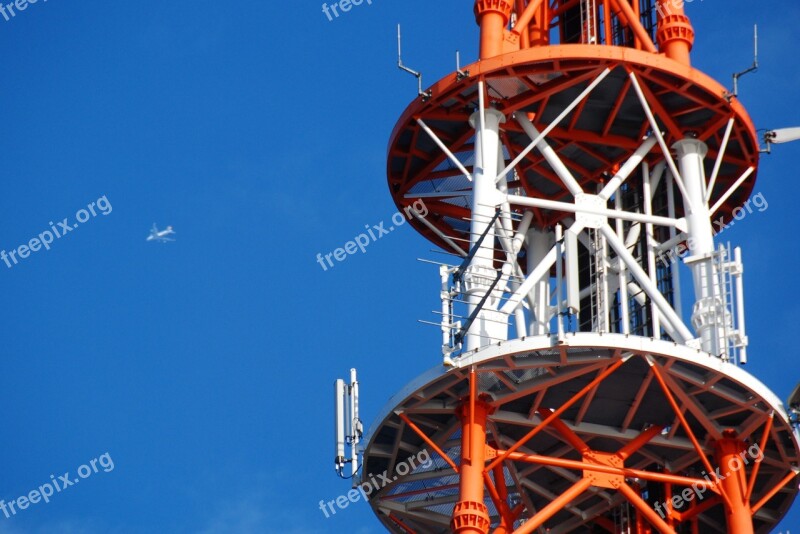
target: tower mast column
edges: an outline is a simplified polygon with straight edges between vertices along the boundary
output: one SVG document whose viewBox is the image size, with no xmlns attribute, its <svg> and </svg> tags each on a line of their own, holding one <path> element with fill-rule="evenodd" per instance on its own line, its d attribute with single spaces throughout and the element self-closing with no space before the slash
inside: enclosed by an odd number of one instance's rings
<svg viewBox="0 0 800 534">
<path fill-rule="evenodd" d="M 746 445 L 735 437 L 731 432 L 727 431 L 722 439 L 717 441 L 715 447 L 716 458 L 722 475 L 720 484 L 721 488 L 727 499 L 723 499 L 728 530 L 728 534 L 750 534 L 754 532 L 751 507 L 746 495 L 748 484 L 742 452 L 746 450 Z"/>
<path fill-rule="evenodd" d="M 488 534 L 491 522 L 487 507 L 484 503 L 484 475 L 486 456 L 486 425 L 489 407 L 485 402 L 477 398 L 477 378 L 473 370 L 470 377 L 470 398 L 462 404 L 458 412 L 462 423 L 462 453 L 460 469 L 459 500 L 455 506 L 451 523 L 451 530 L 458 534 Z"/>
</svg>

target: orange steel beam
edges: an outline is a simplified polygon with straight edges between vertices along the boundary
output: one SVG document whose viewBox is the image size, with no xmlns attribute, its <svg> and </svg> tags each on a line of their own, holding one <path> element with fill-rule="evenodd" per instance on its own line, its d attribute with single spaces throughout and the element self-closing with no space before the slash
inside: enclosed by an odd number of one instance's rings
<svg viewBox="0 0 800 534">
<path fill-rule="evenodd" d="M 475 368 L 473 365 L 469 374 L 469 420 L 470 428 L 474 427 L 475 421 L 474 419 L 475 415 L 475 404 L 477 393 L 477 385 Z M 466 443 L 467 447 L 462 450 L 462 457 L 468 462 L 470 461 L 471 453 L 471 444 L 468 440 Z M 470 435 L 468 434 L 465 436 L 469 439 Z"/>
<path fill-rule="evenodd" d="M 639 478 L 656 482 L 671 483 L 683 486 L 692 486 L 696 484 L 698 488 L 704 488 L 717 492 L 715 483 L 704 480 L 663 473 L 659 473 L 624 467 L 620 468 L 606 465 L 589 463 L 578 460 L 571 460 L 563 458 L 555 458 L 539 455 L 513 452 L 508 455 L 508 460 L 545 465 L 583 471 L 593 471 L 601 473 L 632 478 Z M 497 453 L 505 452 L 498 449 Z"/>
<path fill-rule="evenodd" d="M 607 65 L 602 65 L 598 68 L 591 68 L 572 69 L 575 70 L 581 70 L 580 74 L 574 75 L 570 72 L 568 81 L 560 77 L 544 84 L 535 93 L 531 95 L 524 93 L 516 97 L 513 97 L 503 102 L 500 111 L 508 114 L 537 103 L 547 97 L 563 92 L 572 87 L 583 82 L 590 83 L 600 75 L 605 69 Z M 612 70 L 616 66 L 612 63 L 608 63 L 607 67 Z"/>
<path fill-rule="evenodd" d="M 576 497 L 582 493 L 590 487 L 592 483 L 588 477 L 580 480 L 568 489 L 515 530 L 512 534 L 530 534 L 567 505 Z"/>
<path fill-rule="evenodd" d="M 453 460 L 434 442 L 414 423 L 402 412 L 397 415 L 438 454 L 458 473 L 459 469 Z"/>
<path fill-rule="evenodd" d="M 502 484 L 495 482 L 495 484 L 500 484 L 497 487 L 498 493 L 501 499 L 506 503 L 508 498 L 508 493 L 507 488 L 505 482 L 505 473 L 502 465 L 499 465 L 494 468 L 493 473 L 495 481 L 502 480 Z"/>
<path fill-rule="evenodd" d="M 791 471 L 785 478 L 761 499 L 755 504 L 751 508 L 753 515 L 762 507 L 781 489 L 790 481 L 797 476 L 797 472 Z"/>
<path fill-rule="evenodd" d="M 765 448 L 772 428 L 774 417 L 774 411 L 772 411 L 765 425 L 764 432 L 760 441 L 759 444 L 762 455 Z M 756 462 L 751 473 L 745 497 L 748 502 L 750 501 L 760 466 L 760 462 Z"/>
<path fill-rule="evenodd" d="M 680 512 L 674 511 L 673 514 L 680 522 L 695 520 L 698 515 L 717 505 L 722 503 L 721 497 L 716 496 L 712 496 L 703 500 L 701 504 L 696 504 L 696 499 L 692 499 L 692 503 L 696 505 L 685 512 Z M 667 503 L 672 502 L 668 500 Z"/>
<path fill-rule="evenodd" d="M 571 9 L 578 5 L 580 0 L 568 0 L 561 2 L 561 5 L 553 10 L 551 16 L 551 20 L 553 20 L 557 17 L 559 17 L 564 14 L 567 10 Z"/>
<path fill-rule="evenodd" d="M 488 473 L 483 473 L 485 487 L 489 492 L 490 497 L 495 505 L 501 518 L 501 523 L 493 532 L 493 534 L 507 534 L 513 530 L 514 519 L 507 502 L 500 493 L 499 488 L 506 489 L 504 479 L 500 479 L 501 484 L 498 486 L 494 483 Z"/>
<path fill-rule="evenodd" d="M 528 26 L 529 46 L 547 46 L 550 42 L 550 38 L 551 18 L 549 13 L 550 9 L 550 4 L 548 0 L 541 3 L 539 11 L 535 16 L 534 21 Z"/>
<path fill-rule="evenodd" d="M 408 534 L 416 534 L 416 531 L 409 527 L 403 521 L 398 518 L 392 513 L 389 516 L 390 519 Z"/>
<path fill-rule="evenodd" d="M 615 453 L 624 460 L 625 460 L 645 445 L 662 431 L 664 427 L 657 425 L 655 425 L 640 433 L 637 437 L 630 441 Z"/>
<path fill-rule="evenodd" d="M 715 481 L 719 482 L 715 472 L 707 458 L 699 442 L 693 432 L 681 410 L 670 391 L 659 369 L 658 365 L 655 361 L 647 360 L 653 373 L 660 385 L 667 399 L 685 430 L 696 451 L 700 457 L 703 463 L 706 468 L 706 472 L 712 475 Z"/>
<path fill-rule="evenodd" d="M 605 45 L 612 45 L 613 41 L 611 19 L 611 13 L 610 0 L 603 0 L 602 4 L 603 6 L 604 39 Z"/>
<path fill-rule="evenodd" d="M 623 482 L 617 489 L 622 493 L 635 508 L 644 515 L 647 520 L 663 534 L 675 534 L 675 530 L 666 523 L 635 491 L 627 484 Z"/>
<path fill-rule="evenodd" d="M 487 449 L 486 440 L 486 425 L 490 407 L 482 401 L 472 398 L 475 391 L 472 385 L 468 403 L 463 403 L 459 410 L 462 423 L 462 451 L 459 486 L 459 500 L 455 506 L 451 522 L 451 530 L 458 534 L 488 534 L 491 522 L 487 507 L 484 503 L 484 470 Z"/>
<path fill-rule="evenodd" d="M 517 32 L 520 36 L 520 48 L 530 48 L 529 29 L 526 25 L 521 32 Z M 516 2 L 515 12 L 518 16 L 525 11 L 525 0 L 515 0 Z M 514 29 L 516 31 L 516 25 Z"/>
<path fill-rule="evenodd" d="M 617 97 L 614 105 L 607 118 L 603 128 L 602 135 L 606 136 L 612 127 L 621 107 L 625 100 L 631 85 L 631 79 L 627 78 Z"/>
<path fill-rule="evenodd" d="M 527 29 L 536 12 L 540 7 L 543 0 L 532 0 L 525 9 L 519 16 L 511 33 L 518 36 L 522 33 L 517 29 L 520 28 Z"/>
<path fill-rule="evenodd" d="M 729 497 L 725 507 L 725 514 L 729 534 L 754 534 L 752 512 L 746 497 L 746 475 L 743 461 L 739 454 L 745 447 L 744 443 L 737 439 L 734 432 L 726 432 L 726 437 L 717 441 L 715 445 L 718 464 L 731 470 L 721 479 L 720 484 L 723 494 Z M 731 466 L 731 461 L 737 461 L 738 469 Z"/>
<path fill-rule="evenodd" d="M 653 93 L 647 83 L 640 83 L 639 85 L 649 105 L 652 109 L 658 119 L 661 119 L 671 135 L 677 140 L 681 140 L 683 137 L 683 133 L 679 126 L 676 124 L 671 115 L 663 106 L 661 102 Z M 625 69 L 629 74 L 634 72 L 633 69 L 627 68 Z"/>
<path fill-rule="evenodd" d="M 677 516 L 677 512 L 674 508 L 672 499 L 673 495 L 673 489 L 671 483 L 667 483 L 665 486 L 665 496 L 669 496 L 665 503 L 666 505 L 666 509 L 667 521 L 670 526 L 674 528 L 674 520 Z"/>
<path fill-rule="evenodd" d="M 601 382 L 619 368 L 626 360 L 620 359 L 608 367 L 586 386 L 578 392 L 560 408 L 553 413 L 525 435 L 525 436 L 505 452 L 500 455 L 487 466 L 487 470 L 491 469 L 502 462 L 544 428 L 546 428 L 553 420 L 557 418 L 594 387 Z"/>
<path fill-rule="evenodd" d="M 554 418 L 550 424 L 554 428 L 561 434 L 576 451 L 583 455 L 588 452 L 591 452 L 591 448 L 573 431 L 562 421 L 558 418 Z M 546 417 L 550 417 L 553 413 L 549 408 L 540 408 L 538 412 Z"/>
<path fill-rule="evenodd" d="M 638 20 L 631 6 L 627 2 L 627 0 L 611 0 L 613 5 L 617 7 L 622 16 L 627 26 L 632 30 L 634 34 L 641 42 L 643 48 L 648 52 L 655 54 L 658 52 L 650 36 Z"/>
<path fill-rule="evenodd" d="M 407 171 L 411 169 L 408 165 L 402 180 L 404 187 L 403 194 L 407 193 L 412 187 L 422 180 L 443 161 L 448 157 L 443 151 L 435 157 L 422 169 L 416 172 L 414 180 L 410 180 Z M 463 134 L 458 138 L 449 142 L 449 140 L 442 138 L 442 140 L 454 154 L 458 152 L 464 144 L 468 142 L 472 137 L 475 132 L 468 127 Z M 442 137 L 437 131 L 437 135 Z"/>
</svg>

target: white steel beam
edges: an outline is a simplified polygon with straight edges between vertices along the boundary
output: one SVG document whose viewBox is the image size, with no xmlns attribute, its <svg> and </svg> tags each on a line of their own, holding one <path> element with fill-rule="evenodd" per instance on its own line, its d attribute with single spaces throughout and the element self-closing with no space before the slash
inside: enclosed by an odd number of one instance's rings
<svg viewBox="0 0 800 534">
<path fill-rule="evenodd" d="M 597 85 L 611 72 L 607 67 L 601 73 L 580 95 L 561 112 L 551 124 L 547 127 L 510 163 L 498 175 L 498 180 L 500 175 L 508 173 L 512 169 L 529 153 L 536 147 L 539 142 L 543 139 L 572 111 L 586 96 L 592 92 Z"/>
<path fill-rule="evenodd" d="M 599 228 L 612 247 L 642 288 L 656 305 L 663 315 L 675 326 L 677 339 L 674 340 L 684 344 L 694 337 L 691 332 L 681 320 L 663 295 L 659 292 L 657 287 L 651 282 L 650 278 L 627 249 L 622 241 L 609 226 L 606 224 Z"/>
</svg>

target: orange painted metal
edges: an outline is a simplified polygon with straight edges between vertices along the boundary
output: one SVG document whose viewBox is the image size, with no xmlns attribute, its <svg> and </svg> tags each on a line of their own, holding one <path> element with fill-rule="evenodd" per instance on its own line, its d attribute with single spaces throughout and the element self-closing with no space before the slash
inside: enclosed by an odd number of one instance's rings
<svg viewBox="0 0 800 534">
<path fill-rule="evenodd" d="M 690 65 L 690 54 L 695 36 L 693 28 L 688 18 L 684 12 L 683 2 L 676 2 L 672 0 L 658 0 L 658 15 L 657 38 L 659 49 L 672 59 L 686 65 Z"/>
<path fill-rule="evenodd" d="M 704 452 L 699 442 L 687 421 L 681 409 L 678 405 L 664 379 L 657 363 L 653 362 L 651 369 L 659 384 L 665 396 L 672 407 L 675 414 L 693 445 L 708 473 L 712 475 L 715 480 L 717 480 L 716 474 Z"/>
<path fill-rule="evenodd" d="M 651 524 L 656 527 L 661 534 L 675 534 L 675 530 L 670 526 L 643 500 L 630 486 L 623 482 L 617 489 L 640 513 L 642 513 Z"/>
<path fill-rule="evenodd" d="M 772 412 L 767 420 L 759 446 L 761 451 L 764 451 L 773 425 L 774 417 L 774 412 Z M 760 466 L 760 462 L 756 462 L 751 472 L 751 473 L 745 497 L 748 502 L 751 499 L 757 476 Z"/>
<path fill-rule="evenodd" d="M 777 484 L 755 504 L 752 505 L 751 509 L 753 514 L 757 513 L 760 508 L 762 507 L 789 482 L 797 478 L 798 473 L 793 470 L 789 473 Z"/>
<path fill-rule="evenodd" d="M 389 518 L 397 525 L 407 534 L 417 534 L 416 531 L 407 525 L 400 519 L 393 514 L 389 514 Z"/>
<path fill-rule="evenodd" d="M 457 472 L 460 470 L 452 459 L 415 424 L 403 413 L 398 413 L 398 416 L 418 435 L 438 454 Z"/>
<path fill-rule="evenodd" d="M 517 529 L 514 532 L 514 534 L 529 534 L 534 531 L 562 509 L 578 496 L 585 491 L 591 486 L 591 482 L 587 479 L 581 479 L 533 516 Z"/>
<path fill-rule="evenodd" d="M 502 462 L 544 428 L 552 421 L 558 417 L 598 384 L 611 374 L 623 364 L 625 360 L 619 359 L 608 367 L 586 386 L 577 393 L 559 409 L 543 420 L 541 424 L 530 431 L 520 440 L 490 463 L 487 469 L 490 469 Z"/>
<path fill-rule="evenodd" d="M 505 40 L 506 27 L 509 21 L 512 9 L 512 3 L 508 0 L 476 0 L 474 10 L 476 18 L 481 30 L 480 43 L 480 56 L 482 60 L 502 54 L 504 50 L 503 44 Z"/>
<path fill-rule="evenodd" d="M 650 36 L 641 24 L 639 19 L 630 4 L 625 0 L 611 0 L 613 5 L 620 11 L 628 27 L 632 30 L 636 37 L 640 42 L 644 50 L 652 54 L 656 54 L 658 52 Z"/>
<path fill-rule="evenodd" d="M 459 502 L 455 506 L 451 522 L 451 531 L 460 534 L 488 534 L 491 523 L 488 510 L 484 502 L 484 475 L 486 451 L 486 425 L 489 412 L 491 407 L 482 400 L 473 397 L 475 390 L 471 386 L 470 391 L 470 397 L 459 409 L 459 413 L 462 423 L 462 454 L 460 470 Z"/>
<path fill-rule="evenodd" d="M 753 513 L 746 497 L 747 481 L 743 459 L 746 449 L 746 445 L 735 437 L 735 433 L 726 431 L 726 437 L 715 442 L 715 453 L 717 462 L 722 470 L 726 470 L 720 478 L 720 486 L 726 499 L 725 511 L 728 534 L 750 534 L 754 533 L 752 517 Z"/>
<path fill-rule="evenodd" d="M 714 483 L 706 480 L 623 467 L 617 467 L 584 461 L 550 457 L 541 455 L 514 452 L 507 455 L 510 460 L 577 470 L 586 470 L 611 475 L 648 480 L 656 482 L 671 483 L 688 487 L 696 484 L 696 487 L 714 491 L 715 487 Z M 500 454 L 504 451 L 496 451 Z"/>
</svg>

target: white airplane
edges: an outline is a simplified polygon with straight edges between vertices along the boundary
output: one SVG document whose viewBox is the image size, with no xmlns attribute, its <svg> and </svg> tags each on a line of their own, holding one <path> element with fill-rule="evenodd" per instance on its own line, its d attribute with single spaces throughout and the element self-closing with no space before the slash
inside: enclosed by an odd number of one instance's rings
<svg viewBox="0 0 800 534">
<path fill-rule="evenodd" d="M 176 234 L 171 226 L 169 226 L 164 230 L 159 231 L 155 223 L 154 223 L 149 235 L 146 240 L 149 241 L 158 241 L 163 243 L 175 241 L 175 239 L 167 237 L 169 235 Z"/>
</svg>

